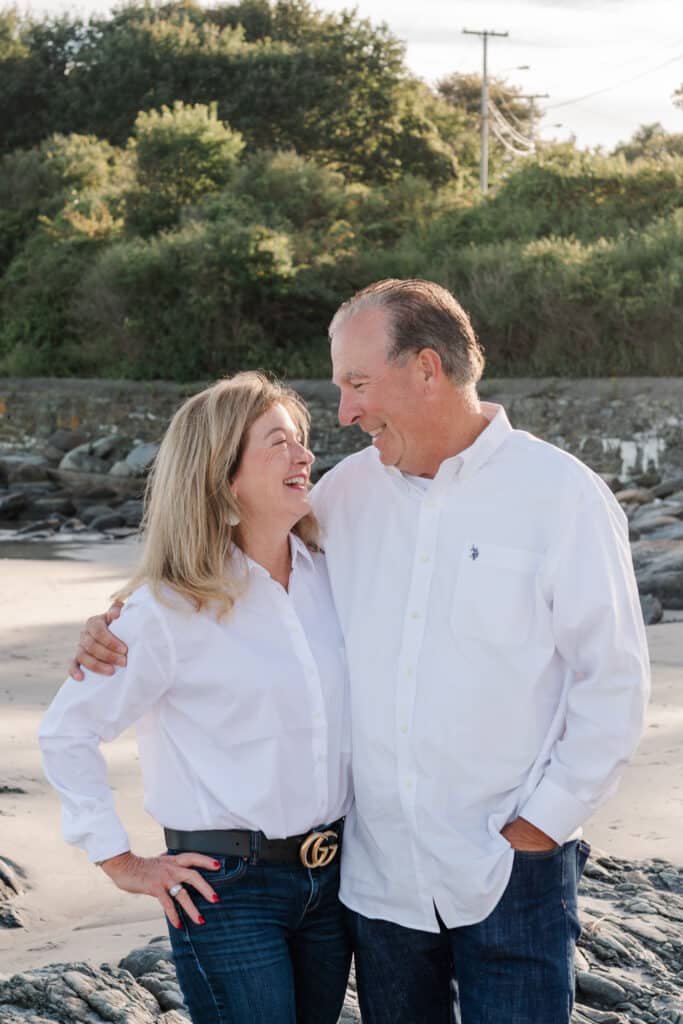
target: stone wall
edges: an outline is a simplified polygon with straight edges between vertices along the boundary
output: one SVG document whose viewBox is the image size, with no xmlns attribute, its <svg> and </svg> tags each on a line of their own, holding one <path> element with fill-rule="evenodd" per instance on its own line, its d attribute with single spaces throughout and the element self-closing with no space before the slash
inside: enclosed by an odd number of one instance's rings
<svg viewBox="0 0 683 1024">
<path fill-rule="evenodd" d="M 576 454 L 599 472 L 619 476 L 625 483 L 646 475 L 683 473 L 683 377 L 679 378 L 626 378 L 580 380 L 550 379 L 485 380 L 481 387 L 482 397 L 505 404 L 514 426 L 530 431 Z M 58 427 L 75 429 L 92 439 L 119 433 L 129 442 L 158 440 L 171 414 L 182 399 L 203 385 L 177 385 L 166 382 L 140 382 L 70 379 L 28 379 L 0 378 L 0 451 L 34 451 Z M 311 407 L 314 425 L 312 444 L 322 463 L 363 446 L 365 440 L 359 430 L 340 430 L 336 418 L 336 388 L 328 381 L 292 381 Z"/>
</svg>

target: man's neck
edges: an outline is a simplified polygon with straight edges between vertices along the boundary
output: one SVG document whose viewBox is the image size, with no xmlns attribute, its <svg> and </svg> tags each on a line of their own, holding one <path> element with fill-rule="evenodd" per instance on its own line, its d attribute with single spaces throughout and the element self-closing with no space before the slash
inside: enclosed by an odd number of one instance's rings
<svg viewBox="0 0 683 1024">
<path fill-rule="evenodd" d="M 489 424 L 489 420 L 482 411 L 475 391 L 463 393 L 459 392 L 455 401 L 444 402 L 437 415 L 433 417 L 430 431 L 415 458 L 408 464 L 400 466 L 401 470 L 411 475 L 432 478 L 437 474 L 443 462 L 458 455 L 472 445 Z"/>
</svg>

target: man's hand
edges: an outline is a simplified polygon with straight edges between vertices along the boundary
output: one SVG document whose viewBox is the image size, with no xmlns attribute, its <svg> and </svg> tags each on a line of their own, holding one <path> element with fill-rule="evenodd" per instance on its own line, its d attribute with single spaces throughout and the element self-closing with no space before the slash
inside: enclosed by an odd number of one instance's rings
<svg viewBox="0 0 683 1024">
<path fill-rule="evenodd" d="M 194 866 L 214 870 L 221 866 L 214 858 L 200 854 L 186 853 L 175 855 L 164 854 L 156 857 L 139 857 L 128 851 L 99 863 L 102 869 L 121 890 L 132 893 L 150 895 L 158 899 L 172 924 L 177 928 L 183 927 L 175 903 L 180 904 L 189 917 L 197 924 L 204 924 L 205 920 L 194 904 L 186 887 L 191 886 L 210 902 L 219 903 L 219 897 L 199 872 L 190 869 Z M 169 894 L 169 890 L 178 882 L 183 886 L 174 899 Z"/>
<path fill-rule="evenodd" d="M 552 838 L 522 817 L 518 817 L 504 827 L 501 831 L 502 836 L 506 839 L 515 850 L 524 851 L 543 851 L 557 848 L 557 844 Z"/>
<path fill-rule="evenodd" d="M 75 656 L 69 667 L 69 675 L 79 682 L 85 678 L 81 667 L 88 668 L 98 674 L 112 675 L 115 671 L 114 666 L 126 666 L 127 646 L 110 632 L 107 627 L 121 614 L 122 602 L 115 602 L 106 614 L 92 617 L 87 620 L 85 630 L 81 633 Z"/>
</svg>

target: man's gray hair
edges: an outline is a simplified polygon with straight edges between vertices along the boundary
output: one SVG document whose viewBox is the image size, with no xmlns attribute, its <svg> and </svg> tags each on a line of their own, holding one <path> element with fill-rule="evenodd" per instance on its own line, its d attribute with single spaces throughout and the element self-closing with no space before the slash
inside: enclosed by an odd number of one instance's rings
<svg viewBox="0 0 683 1024">
<path fill-rule="evenodd" d="M 358 292 L 340 306 L 330 324 L 329 331 L 330 341 L 342 325 L 362 310 L 373 307 L 385 309 L 389 317 L 391 342 L 388 353 L 388 359 L 397 360 L 430 347 L 440 356 L 444 372 L 459 386 L 475 385 L 481 378 L 485 363 L 484 353 L 467 314 L 451 293 L 443 287 L 433 282 L 417 279 L 386 279 L 370 285 Z"/>
</svg>

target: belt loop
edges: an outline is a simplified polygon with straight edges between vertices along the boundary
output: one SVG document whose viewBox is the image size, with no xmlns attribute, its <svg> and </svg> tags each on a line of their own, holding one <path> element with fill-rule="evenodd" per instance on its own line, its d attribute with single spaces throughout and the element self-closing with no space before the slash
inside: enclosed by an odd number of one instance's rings
<svg viewBox="0 0 683 1024">
<path fill-rule="evenodd" d="M 256 865 L 259 861 L 261 845 L 261 837 L 260 833 L 256 831 L 251 831 L 250 848 L 250 852 L 249 865 Z"/>
</svg>

